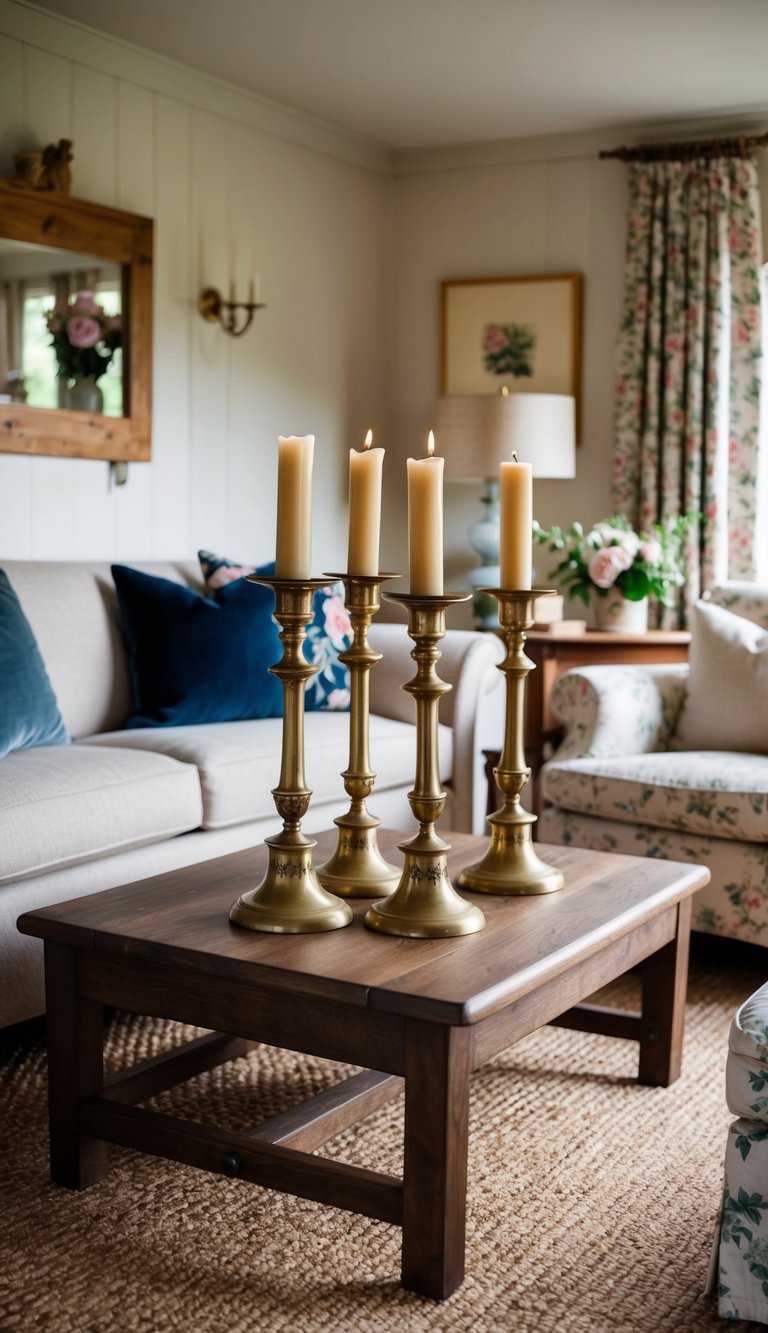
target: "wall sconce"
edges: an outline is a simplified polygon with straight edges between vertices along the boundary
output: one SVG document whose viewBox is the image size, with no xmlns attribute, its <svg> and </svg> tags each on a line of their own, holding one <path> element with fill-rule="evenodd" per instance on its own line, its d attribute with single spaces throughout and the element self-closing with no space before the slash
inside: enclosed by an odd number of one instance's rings
<svg viewBox="0 0 768 1333">
<path fill-rule="evenodd" d="M 240 337 L 250 328 L 255 311 L 266 307 L 255 299 L 255 283 L 251 278 L 248 301 L 238 302 L 234 300 L 234 284 L 230 285 L 229 299 L 225 301 L 218 289 L 210 287 L 204 289 L 198 300 L 198 309 L 204 319 L 209 322 L 219 322 L 226 333 L 234 337 Z"/>
</svg>

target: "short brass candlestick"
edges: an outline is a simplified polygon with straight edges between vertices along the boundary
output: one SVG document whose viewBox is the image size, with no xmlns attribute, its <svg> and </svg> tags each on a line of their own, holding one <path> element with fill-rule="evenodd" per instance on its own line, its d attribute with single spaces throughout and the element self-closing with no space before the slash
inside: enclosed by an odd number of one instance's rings
<svg viewBox="0 0 768 1333">
<path fill-rule="evenodd" d="M 308 809 L 312 791 L 307 788 L 304 770 L 304 697 L 306 682 L 319 669 L 306 660 L 301 649 L 311 617 L 314 590 L 326 586 L 326 579 L 297 580 L 248 576 L 249 580 L 272 587 L 275 594 L 275 618 L 282 628 L 279 636 L 284 648 L 282 660 L 269 668 L 283 683 L 284 707 L 281 770 L 278 786 L 272 793 L 278 813 L 283 820 L 283 831 L 265 840 L 269 853 L 268 867 L 261 885 L 241 896 L 229 912 L 232 923 L 254 930 L 279 933 L 310 933 L 337 929 L 350 923 L 353 915 L 349 905 L 326 891 L 319 882 L 311 857 L 316 842 L 301 833 L 301 821 Z"/>
<path fill-rule="evenodd" d="M 499 895 L 529 895 L 555 892 L 564 886 L 564 878 L 560 871 L 545 864 L 534 852 L 531 833 L 537 817 L 523 809 L 520 803 L 521 794 L 531 775 L 525 760 L 524 741 L 526 677 L 535 664 L 524 653 L 525 632 L 533 623 L 533 602 L 535 598 L 555 593 L 555 589 L 504 590 L 495 588 L 481 590 L 498 598 L 501 633 L 507 651 L 505 659 L 499 666 L 506 678 L 506 712 L 504 745 L 499 764 L 493 773 L 504 797 L 503 806 L 487 818 L 492 830 L 489 847 L 482 859 L 461 872 L 457 881 L 463 888 Z"/>
<path fill-rule="evenodd" d="M 480 909 L 462 899 L 453 888 L 447 871 L 447 853 L 451 848 L 436 832 L 435 825 L 445 806 L 446 794 L 441 788 L 438 757 L 438 710 L 440 697 L 452 687 L 439 679 L 435 668 L 440 656 L 439 643 L 445 633 L 445 613 L 448 606 L 469 599 L 470 594 L 446 594 L 434 597 L 386 594 L 387 599 L 405 606 L 408 616 L 408 633 L 416 646 L 410 653 L 417 665 L 416 677 L 402 687 L 415 697 L 417 754 L 414 788 L 407 796 L 420 830 L 415 837 L 399 846 L 405 857 L 399 884 L 391 896 L 373 904 L 364 917 L 365 925 L 376 931 L 397 936 L 432 938 L 466 935 L 480 931 L 486 922 Z"/>
<path fill-rule="evenodd" d="M 339 655 L 339 661 L 348 666 L 350 673 L 350 719 L 348 768 L 342 773 L 345 790 L 351 800 L 348 813 L 333 820 L 340 830 L 335 854 L 316 871 L 322 886 L 344 897 L 372 897 L 393 892 L 400 878 L 400 869 L 384 861 L 378 848 L 376 830 L 382 821 L 367 811 L 366 802 L 374 787 L 376 774 L 372 772 L 369 745 L 370 670 L 382 657 L 370 647 L 367 636 L 370 623 L 380 607 L 379 592 L 383 580 L 400 577 L 394 573 L 369 576 L 346 574 L 327 574 L 328 579 L 343 580 L 345 585 L 345 600 L 353 631 L 353 640 L 349 648 Z"/>
</svg>

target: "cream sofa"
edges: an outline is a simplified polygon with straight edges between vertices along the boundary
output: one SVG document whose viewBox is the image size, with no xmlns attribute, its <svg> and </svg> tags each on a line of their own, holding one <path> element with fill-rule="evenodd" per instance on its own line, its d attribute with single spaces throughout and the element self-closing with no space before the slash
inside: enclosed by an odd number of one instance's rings
<svg viewBox="0 0 768 1333">
<path fill-rule="evenodd" d="M 131 709 L 129 678 L 110 566 L 106 563 L 0 561 L 35 635 L 72 744 L 19 749 L 0 760 L 0 1027 L 43 1012 L 42 957 L 38 942 L 17 933 L 15 923 L 20 913 L 253 846 L 281 827 L 270 792 L 279 777 L 282 724 L 279 718 L 123 731 Z M 483 829 L 486 794 L 482 749 L 496 747 L 504 726 L 503 680 L 496 667 L 502 652 L 496 636 L 449 630 L 441 645 L 440 676 L 454 687 L 442 701 L 439 737 L 441 776 L 449 789 L 443 827 L 478 832 Z M 412 830 L 414 825 L 406 797 L 415 772 L 414 703 L 400 687 L 414 675 L 410 641 L 402 624 L 373 623 L 369 641 L 384 656 L 371 675 L 371 756 L 378 777 L 369 809 L 388 826 Z M 305 716 L 307 781 L 314 792 L 305 831 L 328 829 L 334 817 L 349 808 L 340 773 L 348 766 L 348 713 L 314 712 Z M 135 568 L 203 590 L 198 564 L 130 562 Z"/>
<path fill-rule="evenodd" d="M 684 738 L 690 676 L 697 639 L 694 633 L 689 666 L 594 666 L 564 673 L 553 690 L 552 708 L 566 730 L 561 746 L 542 769 L 543 810 L 537 835 L 545 842 L 701 863 L 710 868 L 711 882 L 694 898 L 692 928 L 768 946 L 768 745 L 760 752 L 766 729 L 765 681 L 757 674 L 758 690 L 745 689 L 736 670 L 704 698 L 717 746 L 690 748 Z M 734 582 L 711 589 L 709 603 L 768 630 L 768 588 Z M 755 729 L 739 749 L 729 744 L 728 715 L 735 705 Z M 759 640 L 745 656 L 766 666 L 765 635 L 758 631 Z M 700 651 L 696 669 L 707 668 Z"/>
</svg>

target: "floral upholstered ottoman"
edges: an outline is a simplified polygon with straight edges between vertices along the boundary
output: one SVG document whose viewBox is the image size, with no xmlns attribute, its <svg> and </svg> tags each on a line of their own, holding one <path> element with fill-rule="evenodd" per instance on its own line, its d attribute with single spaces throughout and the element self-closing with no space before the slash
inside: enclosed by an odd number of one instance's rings
<svg viewBox="0 0 768 1333">
<path fill-rule="evenodd" d="M 766 983 L 738 1009 L 731 1027 L 726 1070 L 726 1096 L 729 1109 L 740 1118 L 730 1126 L 725 1155 L 725 1183 L 719 1230 L 716 1276 L 719 1314 L 724 1317 L 751 1320 L 768 1324 L 768 987 Z"/>
</svg>

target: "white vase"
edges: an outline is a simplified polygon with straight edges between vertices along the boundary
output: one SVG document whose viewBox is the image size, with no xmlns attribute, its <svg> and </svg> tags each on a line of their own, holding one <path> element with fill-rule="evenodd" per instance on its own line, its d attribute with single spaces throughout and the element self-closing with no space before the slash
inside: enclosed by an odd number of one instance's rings
<svg viewBox="0 0 768 1333">
<path fill-rule="evenodd" d="M 75 380 L 73 384 L 67 385 L 64 389 L 62 406 L 69 409 L 92 413 L 103 413 L 103 394 L 94 376 L 84 376 Z"/>
<path fill-rule="evenodd" d="M 627 600 L 619 589 L 613 588 L 602 594 L 593 588 L 591 594 L 591 607 L 593 628 L 606 631 L 641 634 L 648 630 L 648 597 L 635 601 Z"/>
</svg>

